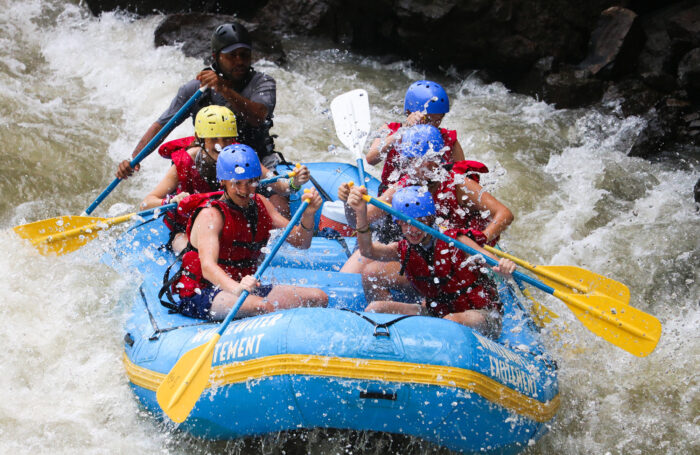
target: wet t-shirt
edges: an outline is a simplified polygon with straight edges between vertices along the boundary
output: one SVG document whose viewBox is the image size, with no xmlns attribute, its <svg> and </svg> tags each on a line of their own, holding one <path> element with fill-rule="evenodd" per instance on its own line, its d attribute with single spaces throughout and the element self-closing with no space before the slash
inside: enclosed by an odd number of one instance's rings
<svg viewBox="0 0 700 455">
<path fill-rule="evenodd" d="M 260 103 L 266 106 L 268 111 L 266 121 L 257 128 L 247 124 L 240 115 L 236 114 L 238 134 L 238 142 L 248 145 L 255 149 L 261 158 L 274 151 L 274 143 L 269 131 L 272 126 L 272 119 L 276 101 L 276 81 L 268 75 L 251 70 L 252 74 L 249 81 L 240 93 L 244 97 L 254 102 Z M 177 94 L 166 111 L 161 115 L 157 121 L 160 125 L 165 125 L 194 94 L 200 87 L 200 82 L 196 79 L 188 82 L 180 87 Z M 224 97 L 214 90 L 207 90 L 198 101 L 190 113 L 193 120 L 200 109 L 209 105 L 219 105 L 231 108 Z"/>
</svg>

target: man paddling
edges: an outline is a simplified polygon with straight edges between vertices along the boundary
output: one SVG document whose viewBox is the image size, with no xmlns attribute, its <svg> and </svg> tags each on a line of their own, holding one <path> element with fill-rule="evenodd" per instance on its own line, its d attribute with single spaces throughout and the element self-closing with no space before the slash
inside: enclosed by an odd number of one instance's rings
<svg viewBox="0 0 700 455">
<path fill-rule="evenodd" d="M 217 161 L 217 177 L 222 183 L 225 192 L 220 199 L 205 202 L 191 215 L 187 230 L 188 246 L 182 258 L 182 267 L 164 287 L 160 294 L 179 294 L 180 302 L 171 302 L 180 313 L 191 317 L 212 320 L 221 320 L 226 316 L 244 289 L 250 293 L 237 314 L 241 316 L 248 316 L 306 305 L 311 306 L 327 306 L 328 296 L 318 289 L 284 285 L 274 286 L 262 286 L 253 276 L 262 258 L 262 248 L 266 246 L 272 230 L 286 227 L 289 221 L 282 216 L 266 198 L 255 193 L 261 174 L 261 164 L 254 150 L 246 145 L 235 144 L 224 148 Z M 305 249 L 309 247 L 312 239 L 315 213 L 322 204 L 321 198 L 314 189 L 306 196 L 310 202 L 299 223 L 286 240 L 295 247 Z"/>
<path fill-rule="evenodd" d="M 241 23 L 233 22 L 218 26 L 212 36 L 211 46 L 213 62 L 212 66 L 199 72 L 195 78 L 182 86 L 166 111 L 149 128 L 143 136 L 132 153 L 132 157 L 136 156 L 201 86 L 210 87 L 194 106 L 191 113 L 193 119 L 200 109 L 209 105 L 217 105 L 226 106 L 234 112 L 238 124 L 239 142 L 251 146 L 257 153 L 262 163 L 269 169 L 274 169 L 280 158 L 274 152 L 274 142 L 269 133 L 276 101 L 276 83 L 273 78 L 252 68 L 252 40 L 246 28 Z M 119 164 L 116 176 L 121 179 L 127 178 L 134 173 L 127 159 Z"/>
</svg>

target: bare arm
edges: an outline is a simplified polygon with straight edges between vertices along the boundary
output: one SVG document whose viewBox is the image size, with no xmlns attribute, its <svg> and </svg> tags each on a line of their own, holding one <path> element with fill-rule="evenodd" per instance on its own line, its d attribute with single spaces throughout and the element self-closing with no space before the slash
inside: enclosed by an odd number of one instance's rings
<svg viewBox="0 0 700 455">
<path fill-rule="evenodd" d="M 505 258 L 499 258 L 483 248 L 467 236 L 460 235 L 457 236 L 457 240 L 478 251 L 483 255 L 495 260 L 498 261 L 498 265 L 492 267 L 493 270 L 507 278 L 510 278 L 517 265 L 510 260 Z"/>
<path fill-rule="evenodd" d="M 485 191 L 479 183 L 467 178 L 463 184 L 457 187 L 457 196 L 459 204 L 466 208 L 489 212 L 491 219 L 490 223 L 484 228 L 483 232 L 490 241 L 498 236 L 510 225 L 514 218 L 514 216 L 508 208 L 489 193 Z"/>
<path fill-rule="evenodd" d="M 373 140 L 366 155 L 366 159 L 369 164 L 372 165 L 378 164 L 393 146 L 399 135 L 393 134 L 386 124 L 379 131 L 379 137 Z"/>
<path fill-rule="evenodd" d="M 451 150 L 452 158 L 452 162 L 456 162 L 465 160 L 464 152 L 459 141 L 455 141 L 454 145 L 453 145 Z"/>
<path fill-rule="evenodd" d="M 216 208 L 210 207 L 202 210 L 195 220 L 191 233 L 191 242 L 198 250 L 202 271 L 203 277 L 210 282 L 223 290 L 238 295 L 245 289 L 240 283 L 232 279 L 218 264 L 218 258 L 220 243 L 219 237 L 224 225 L 224 220 L 222 215 Z"/>
<path fill-rule="evenodd" d="M 268 112 L 268 108 L 264 104 L 255 102 L 243 96 L 233 89 L 227 80 L 219 76 L 213 70 L 203 70 L 196 77 L 202 84 L 211 87 L 223 96 L 228 102 L 232 110 L 236 113 L 242 116 L 245 122 L 254 127 L 260 126 L 266 119 Z"/>
<path fill-rule="evenodd" d="M 168 170 L 165 176 L 152 191 L 148 194 L 140 205 L 142 210 L 159 206 L 162 204 L 162 200 L 169 194 L 170 194 L 177 189 L 178 181 L 177 170 L 174 164 Z"/>
<path fill-rule="evenodd" d="M 296 188 L 299 188 L 310 180 L 310 173 L 305 164 L 294 170 L 295 175 L 292 179 Z M 270 185 L 271 191 L 279 195 L 288 196 L 291 192 L 291 190 L 288 179 L 280 179 Z M 269 172 L 262 164 L 262 174 L 265 175 Z"/>
<path fill-rule="evenodd" d="M 386 215 L 386 212 L 374 206 L 367 207 L 368 219 L 370 224 L 380 219 Z M 345 213 L 349 225 L 353 227 L 357 226 L 355 210 L 347 203 L 344 205 Z M 338 198 L 346 203 L 351 191 L 350 187 L 347 183 L 343 183 L 338 190 Z M 397 188 L 391 187 L 385 191 L 378 199 L 390 204 L 394 194 Z"/>
<path fill-rule="evenodd" d="M 304 212 L 301 218 L 300 223 L 295 226 L 287 239 L 290 244 L 301 249 L 307 249 L 310 247 L 313 235 L 313 229 L 315 222 L 315 214 L 322 204 L 322 199 L 315 190 L 310 190 L 310 192 L 305 194 L 304 199 L 309 198 L 310 202 L 308 207 Z M 280 214 L 275 208 L 266 198 L 262 197 L 263 202 L 272 219 L 273 228 L 284 228 L 288 225 L 289 221 Z"/>
<path fill-rule="evenodd" d="M 164 126 L 157 122 L 154 122 L 147 130 L 137 144 L 135 148 L 132 153 L 132 158 L 136 157 L 141 151 L 160 131 Z M 159 143 L 155 145 L 160 145 Z"/>
<path fill-rule="evenodd" d="M 386 262 L 398 260 L 400 257 L 398 251 L 398 243 L 393 243 L 386 245 L 379 242 L 373 242 L 371 238 L 371 234 L 369 230 L 368 211 L 367 205 L 362 196 L 367 194 L 365 187 L 357 187 L 352 189 L 348 198 L 348 203 L 353 209 L 357 216 L 357 239 L 361 255 L 370 259 Z"/>
</svg>

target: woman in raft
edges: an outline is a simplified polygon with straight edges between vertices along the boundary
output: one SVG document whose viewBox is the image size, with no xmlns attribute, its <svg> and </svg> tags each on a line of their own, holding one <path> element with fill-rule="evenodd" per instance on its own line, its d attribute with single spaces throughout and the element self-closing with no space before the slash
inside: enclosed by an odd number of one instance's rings
<svg viewBox="0 0 700 455">
<path fill-rule="evenodd" d="M 469 256 L 461 250 L 442 241 L 401 220 L 395 219 L 402 232 L 402 237 L 399 241 L 386 244 L 372 241 L 368 226 L 367 205 L 363 197 L 366 193 L 365 187 L 353 187 L 349 195 L 348 204 L 356 211 L 358 227 L 357 231 L 359 248 L 361 255 L 381 262 L 400 261 L 401 267 L 400 274 L 405 275 L 407 282 L 422 298 L 421 304 L 408 303 L 392 300 L 389 287 L 378 289 L 365 283 L 367 299 L 373 298 L 365 311 L 374 312 L 436 316 L 471 327 L 492 338 L 498 338 L 501 330 L 502 309 L 495 283 L 482 269 L 485 265 L 475 256 Z M 436 226 L 436 209 L 432 195 L 424 187 L 408 186 L 395 191 L 391 204 L 394 209 L 429 226 Z M 466 244 L 483 254 L 497 259 L 469 237 L 467 229 L 447 229 L 444 234 Z M 515 269 L 515 264 L 507 259 L 500 259 L 499 264 L 492 269 L 508 278 Z"/>
</svg>

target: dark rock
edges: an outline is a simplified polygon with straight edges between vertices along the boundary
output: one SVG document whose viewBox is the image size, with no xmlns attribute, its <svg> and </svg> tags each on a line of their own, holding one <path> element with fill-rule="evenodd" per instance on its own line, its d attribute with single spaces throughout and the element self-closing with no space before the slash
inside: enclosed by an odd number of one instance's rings
<svg viewBox="0 0 700 455">
<path fill-rule="evenodd" d="M 688 101 L 672 96 L 661 99 L 645 116 L 648 122 L 646 127 L 640 134 L 628 154 L 630 156 L 635 156 L 645 158 L 652 158 L 667 151 L 668 146 L 690 139 L 683 118 L 693 110 L 692 106 Z"/>
<path fill-rule="evenodd" d="M 579 64 L 579 68 L 586 71 L 595 76 L 604 79 L 615 79 L 636 69 L 636 60 L 644 44 L 645 37 L 636 15 L 633 11 L 619 7 L 611 7 L 602 12 L 596 28 L 591 34 L 589 45 L 589 53 L 585 60 Z"/>
<path fill-rule="evenodd" d="M 632 115 L 640 116 L 644 115 L 659 102 L 663 94 L 648 85 L 641 80 L 633 78 L 629 78 L 618 82 L 613 85 L 609 86 L 602 98 L 602 102 L 607 105 L 619 103 L 623 115 L 627 116 Z"/>
<path fill-rule="evenodd" d="M 265 23 L 267 27 L 279 33 L 289 33 L 309 35 L 317 33 L 326 19 L 339 4 L 340 2 L 336 0 L 308 0 L 304 1 L 290 0 L 269 0 L 263 8 L 256 13 L 255 20 L 259 23 Z M 353 10 L 355 6 L 351 3 L 347 5 L 347 9 Z"/>
<path fill-rule="evenodd" d="M 687 43 L 693 47 L 700 47 L 700 5 L 696 4 L 694 7 L 690 7 L 679 12 L 670 17 L 667 24 L 669 36 L 674 40 Z"/>
<path fill-rule="evenodd" d="M 543 90 L 543 96 L 545 101 L 555 104 L 557 108 L 575 108 L 589 105 L 596 102 L 600 101 L 605 89 L 605 83 L 601 80 L 589 77 L 585 74 L 572 68 L 568 68 L 560 72 L 548 75 L 545 79 L 545 84 Z"/>
<path fill-rule="evenodd" d="M 255 11 L 264 5 L 268 0 L 225 1 L 215 0 L 141 0 L 137 1 L 131 0 L 122 1 L 116 0 L 86 0 L 85 2 L 93 15 L 98 15 L 103 12 L 111 11 L 118 9 L 131 12 L 136 14 L 145 15 L 157 13 L 185 13 L 189 12 L 212 13 L 231 15 L 233 14 L 246 15 Z"/>
<path fill-rule="evenodd" d="M 700 203 L 700 180 L 699 178 L 694 187 L 694 199 L 696 203 Z"/>
<path fill-rule="evenodd" d="M 216 27 L 223 23 L 234 21 L 241 22 L 250 32 L 253 42 L 253 58 L 257 60 L 263 58 L 281 64 L 285 62 L 286 56 L 279 38 L 269 30 L 265 30 L 258 25 L 247 22 L 233 16 L 195 13 L 184 13 L 167 15 L 157 28 L 154 34 L 154 42 L 156 46 L 181 44 L 183 53 L 188 56 L 201 58 L 208 64 L 211 59 L 211 36 Z"/>
<path fill-rule="evenodd" d="M 684 56 L 679 64 L 678 71 L 678 77 L 680 85 L 683 89 L 687 91 L 689 98 L 698 103 L 700 103 L 700 48 L 695 48 Z"/>
<path fill-rule="evenodd" d="M 531 68 L 512 85 L 517 92 L 536 97 L 540 96 L 544 91 L 547 76 L 555 71 L 555 59 L 552 55 L 538 60 Z"/>
</svg>

